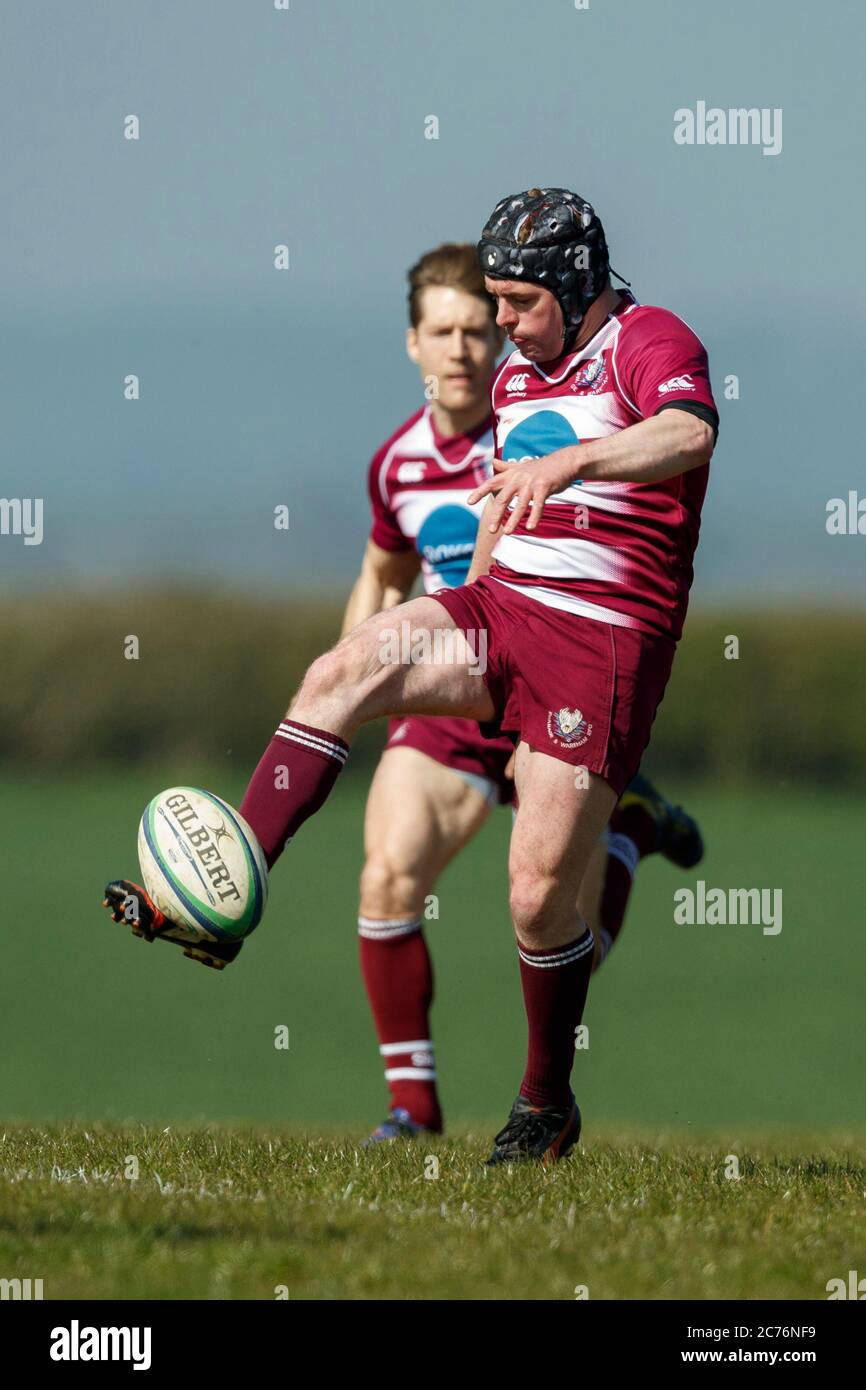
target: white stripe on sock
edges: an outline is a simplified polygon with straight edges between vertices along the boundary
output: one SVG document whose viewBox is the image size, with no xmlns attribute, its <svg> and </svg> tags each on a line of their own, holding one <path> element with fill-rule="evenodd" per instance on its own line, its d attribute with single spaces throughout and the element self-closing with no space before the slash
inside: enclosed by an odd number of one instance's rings
<svg viewBox="0 0 866 1390">
<path fill-rule="evenodd" d="M 410 935 L 422 929 L 422 922 L 420 918 L 386 919 L 379 920 L 359 917 L 358 922 L 358 931 L 361 936 L 370 940 L 389 940 Z"/>
<path fill-rule="evenodd" d="M 327 741 L 299 730 L 281 725 L 274 734 L 288 741 L 292 741 L 310 750 L 325 754 L 329 758 L 344 765 L 347 760 L 348 752 L 344 747 Z"/>
<path fill-rule="evenodd" d="M 608 856 L 617 860 L 622 863 L 633 877 L 640 858 L 639 851 L 633 840 L 619 832 L 611 832 L 608 839 L 607 846 Z"/>
<path fill-rule="evenodd" d="M 570 948 L 555 955 L 540 956 L 528 953 L 518 944 L 518 952 L 521 960 L 527 964 L 537 968 L 554 968 L 573 963 L 595 948 L 591 931 L 587 930 L 586 934 Z"/>
<path fill-rule="evenodd" d="M 278 730 L 275 736 L 282 738 L 286 741 L 293 742 L 300 747 L 309 751 L 314 751 L 335 762 L 345 765 L 348 755 L 344 750 L 335 749 L 331 750 L 316 743 L 301 735 Z"/>
<path fill-rule="evenodd" d="M 433 1052 L 433 1044 L 431 1040 L 416 1040 L 405 1042 L 387 1043 L 379 1046 L 380 1055 L 386 1056 L 395 1055 L 407 1052 L 422 1051 Z"/>
<path fill-rule="evenodd" d="M 330 746 L 319 743 L 302 734 L 293 731 L 277 730 L 275 735 L 282 738 L 286 741 L 293 742 L 304 749 L 317 752 L 329 759 L 344 765 L 347 761 L 348 753 L 336 746 Z"/>
<path fill-rule="evenodd" d="M 282 721 L 278 727 L 279 731 L 294 733 L 330 749 L 345 752 L 346 750 L 342 742 L 335 736 L 327 736 L 310 731 L 291 722 Z"/>
<path fill-rule="evenodd" d="M 386 1069 L 384 1074 L 386 1081 L 401 1080 L 435 1081 L 437 1077 L 436 1071 L 432 1069 L 404 1067 Z"/>
</svg>

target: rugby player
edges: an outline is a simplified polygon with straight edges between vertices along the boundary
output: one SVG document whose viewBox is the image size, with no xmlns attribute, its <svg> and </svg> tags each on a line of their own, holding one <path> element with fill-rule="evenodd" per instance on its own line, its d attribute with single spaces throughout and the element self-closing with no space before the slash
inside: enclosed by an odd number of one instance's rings
<svg viewBox="0 0 866 1390">
<path fill-rule="evenodd" d="M 513 742 L 505 736 L 485 738 L 477 723 L 464 719 L 422 715 L 391 719 L 385 750 L 372 781 L 365 816 L 365 863 L 361 878 L 358 926 L 361 970 L 378 1037 L 390 1099 L 389 1114 L 366 1142 L 415 1137 L 422 1131 L 442 1132 L 442 1119 L 429 1017 L 433 996 L 433 970 L 424 931 L 424 908 L 441 872 L 478 831 L 494 806 L 513 801 Z M 427 594 L 466 583 L 475 547 L 481 502 L 469 509 L 466 500 L 475 486 L 490 475 L 494 450 L 489 382 L 505 337 L 495 324 L 495 301 L 487 294 L 474 246 L 450 243 L 425 254 L 409 272 L 409 317 L 406 347 L 424 382 L 434 384 L 432 401 L 405 421 L 374 454 L 367 479 L 373 522 L 360 571 L 344 614 L 343 635 L 377 613 L 406 600 L 420 572 Z M 645 778 L 632 784 L 595 849 L 578 896 L 578 910 L 594 934 L 593 969 L 605 958 L 621 929 L 637 863 L 643 855 L 659 850 L 685 868 L 697 863 L 703 850 L 695 821 L 663 799 Z"/>
<path fill-rule="evenodd" d="M 582 1119 L 570 1086 L 575 1032 L 582 1018 L 593 958 L 593 937 L 575 904 L 597 841 L 639 764 L 669 677 L 687 606 L 700 516 L 718 425 L 705 349 L 682 319 L 613 288 L 603 227 L 592 206 L 567 189 L 536 189 L 501 200 L 485 227 L 478 248 L 487 290 L 497 301 L 497 321 L 517 348 L 493 379 L 496 457 L 492 475 L 469 494 L 470 506 L 488 497 L 478 546 L 491 548 L 492 564 L 472 583 L 414 599 L 362 622 L 313 665 L 254 773 L 241 806 L 272 867 L 299 827 L 324 804 L 348 756 L 350 739 L 362 724 L 385 716 L 433 714 L 477 720 L 518 736 L 514 778 L 520 799 L 509 854 L 510 899 L 529 1034 L 527 1064 L 511 1114 L 495 1140 L 490 1164 L 563 1158 L 579 1139 Z M 183 933 L 142 898 L 134 930 L 149 936 Z M 408 634 L 409 660 L 386 658 L 395 622 Z M 437 659 L 433 636 L 449 639 L 451 660 Z"/>
</svg>

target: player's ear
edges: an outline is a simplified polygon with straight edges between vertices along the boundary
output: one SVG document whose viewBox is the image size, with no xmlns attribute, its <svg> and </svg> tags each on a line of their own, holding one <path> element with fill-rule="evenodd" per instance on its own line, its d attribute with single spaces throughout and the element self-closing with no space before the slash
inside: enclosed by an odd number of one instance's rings
<svg viewBox="0 0 866 1390">
<path fill-rule="evenodd" d="M 408 357 L 416 364 L 419 364 L 418 338 L 417 331 L 414 326 L 410 326 L 406 332 L 406 349 Z"/>
</svg>

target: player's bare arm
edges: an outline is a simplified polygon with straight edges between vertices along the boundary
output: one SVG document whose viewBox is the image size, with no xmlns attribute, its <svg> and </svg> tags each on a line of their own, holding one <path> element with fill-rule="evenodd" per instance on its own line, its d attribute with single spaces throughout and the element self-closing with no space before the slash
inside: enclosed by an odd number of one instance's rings
<svg viewBox="0 0 866 1390">
<path fill-rule="evenodd" d="M 527 529 L 535 529 L 547 499 L 575 483 L 597 481 L 644 483 L 664 481 L 709 463 L 715 443 L 715 431 L 706 421 L 682 409 L 668 408 L 615 434 L 565 448 L 542 458 L 513 461 L 493 460 L 494 475 L 478 487 L 469 498 L 471 505 L 488 495 L 496 499 L 485 511 L 481 527 L 489 533 L 502 529 L 505 534 L 512 534 L 529 508 Z M 510 513 L 504 526 L 503 521 L 510 506 Z"/>
<path fill-rule="evenodd" d="M 488 573 L 491 565 L 492 554 L 496 541 L 495 533 L 498 527 L 489 525 L 496 503 L 496 499 L 492 494 L 488 499 L 481 518 L 475 547 L 470 567 L 465 582 L 470 585 L 479 577 Z"/>
<path fill-rule="evenodd" d="M 420 569 L 420 560 L 415 550 L 389 551 L 368 540 L 360 572 L 351 592 L 343 618 L 341 636 L 379 612 L 396 606 L 404 601 L 410 592 Z"/>
</svg>

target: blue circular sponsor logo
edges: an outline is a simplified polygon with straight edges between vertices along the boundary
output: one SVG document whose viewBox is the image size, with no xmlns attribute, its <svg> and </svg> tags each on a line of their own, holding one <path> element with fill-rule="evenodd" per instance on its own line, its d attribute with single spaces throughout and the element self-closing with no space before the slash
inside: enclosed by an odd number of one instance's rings
<svg viewBox="0 0 866 1390">
<path fill-rule="evenodd" d="M 465 583 L 475 546 L 479 522 L 474 513 L 465 506 L 450 504 L 441 506 L 429 514 L 422 525 L 416 538 L 416 546 L 419 553 L 429 566 L 440 587 L 456 587 Z"/>
<path fill-rule="evenodd" d="M 506 438 L 501 457 L 507 461 L 515 461 L 527 458 L 540 458 L 568 446 L 581 443 L 569 421 L 561 413 L 550 410 L 540 410 L 529 415 L 513 428 Z"/>
</svg>

